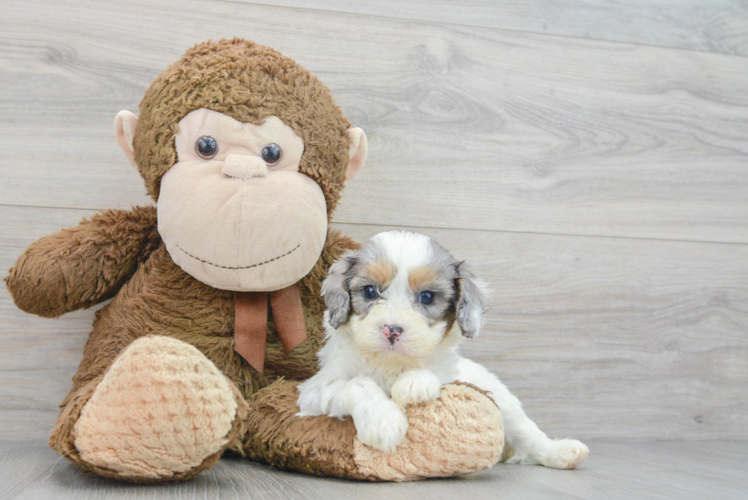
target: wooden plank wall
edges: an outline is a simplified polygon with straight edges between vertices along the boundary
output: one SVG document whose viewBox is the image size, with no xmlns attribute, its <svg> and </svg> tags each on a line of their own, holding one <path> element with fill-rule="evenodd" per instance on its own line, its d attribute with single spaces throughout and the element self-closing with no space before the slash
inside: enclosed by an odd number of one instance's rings
<svg viewBox="0 0 748 500">
<path fill-rule="evenodd" d="M 140 178 L 120 153 L 110 127 L 119 109 L 134 110 L 151 80 L 188 47 L 204 39 L 241 36 L 275 47 L 322 78 L 352 121 L 366 130 L 371 148 L 366 169 L 349 187 L 335 218 L 337 227 L 361 240 L 391 227 L 428 233 L 467 261 L 493 286 L 493 303 L 483 336 L 466 344 L 466 353 L 492 368 L 523 401 L 528 412 L 550 435 L 616 439 L 748 439 L 748 8 L 741 0 L 616 1 L 586 0 L 356 2 L 337 0 L 219 1 L 173 0 L 92 1 L 2 0 L 0 18 L 0 267 L 8 269 L 28 243 L 102 209 L 148 203 Z M 0 439 L 46 439 L 77 364 L 94 314 L 90 309 L 49 321 L 17 311 L 4 287 L 0 287 Z"/>
</svg>

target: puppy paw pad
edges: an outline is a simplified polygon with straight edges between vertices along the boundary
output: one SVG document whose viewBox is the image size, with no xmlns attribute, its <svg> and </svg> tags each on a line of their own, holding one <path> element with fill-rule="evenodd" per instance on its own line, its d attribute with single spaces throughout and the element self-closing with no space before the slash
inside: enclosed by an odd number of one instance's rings
<svg viewBox="0 0 748 500">
<path fill-rule="evenodd" d="M 564 439 L 553 442 L 544 459 L 541 464 L 549 467 L 559 469 L 573 469 L 586 459 L 589 453 L 589 448 L 579 441 L 570 439 Z"/>
</svg>

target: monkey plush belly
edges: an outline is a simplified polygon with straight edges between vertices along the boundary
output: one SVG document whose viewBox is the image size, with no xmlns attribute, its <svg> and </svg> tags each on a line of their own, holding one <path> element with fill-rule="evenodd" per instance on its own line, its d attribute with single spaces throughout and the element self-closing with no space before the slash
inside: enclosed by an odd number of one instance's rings
<svg viewBox="0 0 748 500">
<path fill-rule="evenodd" d="M 234 298 L 232 292 L 213 288 L 198 281 L 187 274 L 173 262 L 165 247 L 161 245 L 135 273 L 130 281 L 125 284 L 110 304 L 98 312 L 93 331 L 84 351 L 84 358 L 75 377 L 72 393 L 106 370 L 120 352 L 138 338 L 149 335 L 157 335 L 173 337 L 194 346 L 219 368 L 247 397 L 282 376 L 294 379 L 303 379 L 312 375 L 316 369 L 316 363 L 309 360 L 309 352 L 318 349 L 322 333 L 321 321 L 318 315 L 307 314 L 307 322 L 310 338 L 286 357 L 272 320 L 269 324 L 266 351 L 266 368 L 263 374 L 256 371 L 234 350 Z M 315 303 L 310 309 L 315 310 L 317 300 L 306 293 L 302 293 L 302 300 Z"/>
</svg>

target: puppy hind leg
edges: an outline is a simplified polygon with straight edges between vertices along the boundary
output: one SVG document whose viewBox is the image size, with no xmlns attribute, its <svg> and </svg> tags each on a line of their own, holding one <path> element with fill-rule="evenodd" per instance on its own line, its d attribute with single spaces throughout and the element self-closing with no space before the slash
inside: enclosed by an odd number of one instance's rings
<svg viewBox="0 0 748 500">
<path fill-rule="evenodd" d="M 461 358 L 458 365 L 459 371 L 458 380 L 471 384 L 487 392 L 498 406 L 503 416 L 507 442 L 515 453 L 505 461 L 508 463 L 539 464 L 558 469 L 573 469 L 587 457 L 589 450 L 583 443 L 572 439 L 552 440 L 526 415 L 518 398 L 509 392 L 508 388 L 493 374 L 484 367 L 468 359 Z"/>
</svg>

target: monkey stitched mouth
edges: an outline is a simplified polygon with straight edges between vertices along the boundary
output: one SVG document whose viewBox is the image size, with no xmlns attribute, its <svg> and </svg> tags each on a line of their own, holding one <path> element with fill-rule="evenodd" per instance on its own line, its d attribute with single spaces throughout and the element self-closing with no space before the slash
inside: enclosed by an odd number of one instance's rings
<svg viewBox="0 0 748 500">
<path fill-rule="evenodd" d="M 176 246 L 183 252 L 187 255 L 194 259 L 214 267 L 225 269 L 235 270 L 239 270 L 248 269 L 261 266 L 278 260 L 292 253 L 299 248 L 302 244 L 299 244 L 294 248 L 290 250 L 285 253 L 268 260 L 250 265 L 246 266 L 236 267 L 224 266 L 216 264 L 210 262 L 193 255 L 185 250 L 178 244 Z"/>
</svg>

